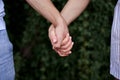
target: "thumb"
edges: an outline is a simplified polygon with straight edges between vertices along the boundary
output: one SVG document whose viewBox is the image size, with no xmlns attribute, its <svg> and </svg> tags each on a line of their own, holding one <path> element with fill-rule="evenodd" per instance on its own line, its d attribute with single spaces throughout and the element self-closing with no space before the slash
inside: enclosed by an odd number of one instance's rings
<svg viewBox="0 0 120 80">
<path fill-rule="evenodd" d="M 57 42 L 57 38 L 54 30 L 51 32 L 51 36 L 52 40 L 51 38 L 53 44 L 55 44 Z"/>
<path fill-rule="evenodd" d="M 52 27 L 49 31 L 49 37 L 52 44 L 53 46 L 56 42 L 57 44 L 57 39 L 55 31 L 56 30 Z"/>
</svg>

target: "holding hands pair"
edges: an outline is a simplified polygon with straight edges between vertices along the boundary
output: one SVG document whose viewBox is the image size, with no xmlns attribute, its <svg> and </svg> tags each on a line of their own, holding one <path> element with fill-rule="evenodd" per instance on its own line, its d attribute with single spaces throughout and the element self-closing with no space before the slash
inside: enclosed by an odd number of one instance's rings
<svg viewBox="0 0 120 80">
<path fill-rule="evenodd" d="M 59 55 L 60 56 L 64 57 L 67 56 L 72 53 L 71 49 L 72 49 L 74 42 L 73 44 L 72 38 L 69 33 L 68 28 L 66 25 L 61 24 L 61 25 L 56 26 L 56 27 L 53 25 L 50 26 L 49 31 L 49 36 L 53 49 L 54 51 L 55 49 L 55 53 L 56 51 Z"/>
<path fill-rule="evenodd" d="M 76 19 L 84 10 L 88 4 L 90 0 L 68 0 L 61 12 L 59 12 L 52 2 L 51 0 L 26 0 L 34 9 L 49 21 L 52 23 L 52 24 L 49 29 L 49 37 L 52 44 L 54 50 L 61 56 L 69 56 L 67 55 L 71 54 L 71 50 L 73 46 L 73 44 L 71 36 L 69 34 L 68 28 L 67 24 L 68 25 Z"/>
</svg>

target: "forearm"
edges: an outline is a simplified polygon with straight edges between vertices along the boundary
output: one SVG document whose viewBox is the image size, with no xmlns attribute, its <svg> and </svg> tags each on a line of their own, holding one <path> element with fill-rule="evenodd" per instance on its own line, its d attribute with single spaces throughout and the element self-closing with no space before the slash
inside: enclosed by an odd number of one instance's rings
<svg viewBox="0 0 120 80">
<path fill-rule="evenodd" d="M 69 0 L 61 12 L 61 14 L 65 20 L 67 24 L 68 25 L 80 15 L 84 10 L 88 4 L 89 2 L 89 0 Z"/>
<path fill-rule="evenodd" d="M 55 26 L 59 25 L 57 24 L 61 22 L 62 22 L 62 18 L 59 12 L 54 6 L 50 0 L 26 0 L 34 9 L 48 20 Z"/>
</svg>

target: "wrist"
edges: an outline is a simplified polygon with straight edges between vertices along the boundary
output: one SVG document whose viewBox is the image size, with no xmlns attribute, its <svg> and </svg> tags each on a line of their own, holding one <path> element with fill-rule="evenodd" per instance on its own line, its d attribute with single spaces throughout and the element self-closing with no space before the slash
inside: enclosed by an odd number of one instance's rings
<svg viewBox="0 0 120 80">
<path fill-rule="evenodd" d="M 65 19 L 61 17 L 59 18 L 58 18 L 56 22 L 57 22 L 56 26 L 55 27 L 59 26 L 64 27 L 62 26 L 67 27 L 67 24 L 65 20 L 63 20 Z"/>
</svg>

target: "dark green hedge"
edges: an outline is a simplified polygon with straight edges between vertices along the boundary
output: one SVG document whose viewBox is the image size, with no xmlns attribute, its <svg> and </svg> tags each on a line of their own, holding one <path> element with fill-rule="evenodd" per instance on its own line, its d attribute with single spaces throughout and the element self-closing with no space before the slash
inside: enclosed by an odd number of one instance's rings
<svg viewBox="0 0 120 80">
<path fill-rule="evenodd" d="M 70 32 L 72 36 L 75 43 L 73 50 L 73 53 L 68 57 L 62 58 L 60 57 L 52 50 L 50 42 L 48 36 L 48 28 L 50 24 L 48 21 L 47 21 L 30 7 L 24 0 L 5 0 L 6 15 L 5 19 L 7 24 L 7 28 L 9 35 L 10 39 L 12 42 L 14 46 L 14 56 L 16 72 L 16 80 L 112 80 L 113 78 L 109 73 L 110 42 L 110 33 L 112 22 L 114 8 L 116 1 L 114 0 L 92 0 L 87 8 L 81 16 L 79 17 L 69 26 Z M 67 1 L 68 0 L 53 0 L 54 3 L 56 7 L 60 10 L 61 10 L 64 5 Z"/>
</svg>

